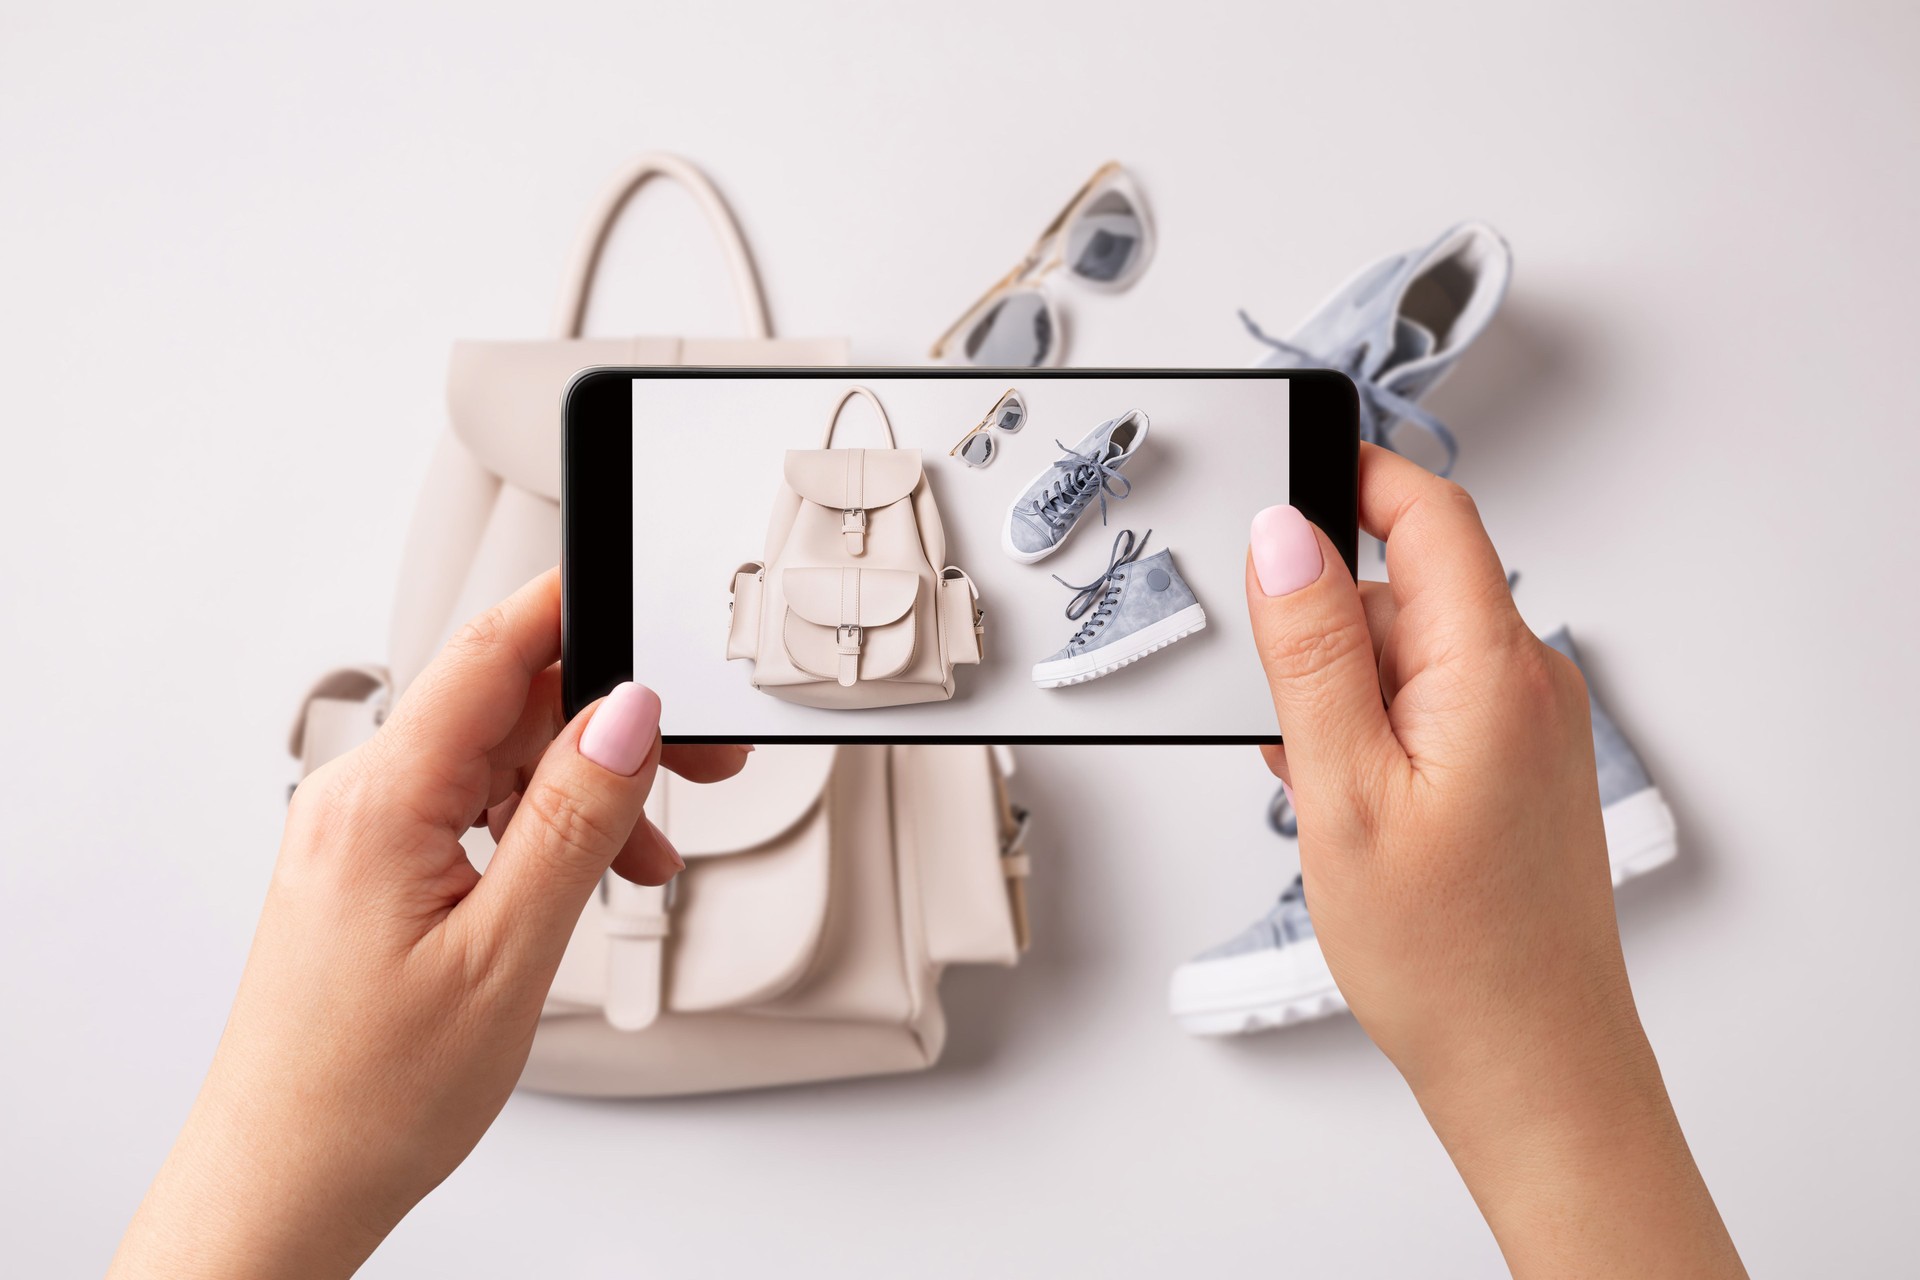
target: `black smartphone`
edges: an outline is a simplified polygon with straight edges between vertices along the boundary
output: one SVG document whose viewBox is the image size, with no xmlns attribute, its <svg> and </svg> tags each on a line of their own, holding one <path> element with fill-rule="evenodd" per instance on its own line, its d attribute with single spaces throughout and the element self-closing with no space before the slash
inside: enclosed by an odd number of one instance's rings
<svg viewBox="0 0 1920 1280">
<path fill-rule="evenodd" d="M 1352 570 L 1357 546 L 1358 400 L 1351 381 L 1329 371 L 647 367 L 587 369 L 566 388 L 563 436 L 563 676 L 568 713 L 636 676 L 661 692 L 667 742 L 1261 743 L 1279 740 L 1244 605 L 1248 521 L 1263 507 L 1289 501 L 1325 531 Z"/>
</svg>

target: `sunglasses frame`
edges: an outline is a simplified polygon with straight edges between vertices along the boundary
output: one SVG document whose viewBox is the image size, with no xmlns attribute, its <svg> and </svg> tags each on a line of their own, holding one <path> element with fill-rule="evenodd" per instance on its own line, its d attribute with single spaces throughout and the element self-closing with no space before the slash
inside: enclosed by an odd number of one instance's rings
<svg viewBox="0 0 1920 1280">
<path fill-rule="evenodd" d="M 998 455 L 996 444 L 985 462 L 975 463 L 960 452 L 975 435 L 986 432 L 989 443 L 993 442 L 990 429 L 996 425 L 993 419 L 1010 398 L 1018 399 L 1024 414 L 1029 413 L 1025 400 L 1016 387 L 1009 387 L 993 404 L 981 421 L 968 431 L 949 452 L 950 457 L 958 457 L 963 464 L 979 470 L 990 464 L 993 457 Z M 1019 428 L 1009 429 L 1010 435 Z M 1026 425 L 1023 417 L 1022 426 Z"/>
<path fill-rule="evenodd" d="M 1096 170 L 1046 227 L 1020 261 L 960 315 L 930 348 L 930 359 L 946 360 L 958 337 L 968 331 L 994 304 L 1023 291 L 1038 294 L 1049 316 L 1054 337 L 1039 367 L 1057 366 L 1065 348 L 1062 319 L 1048 286 L 1055 273 L 1065 266 L 1065 234 L 1089 205 L 1110 190 L 1122 190 L 1140 221 L 1142 234 L 1138 260 L 1122 281 L 1101 282 L 1066 273 L 1080 285 L 1101 292 L 1118 292 L 1133 285 L 1151 261 L 1156 239 L 1147 206 L 1129 172 L 1117 161 L 1109 161 Z"/>
</svg>

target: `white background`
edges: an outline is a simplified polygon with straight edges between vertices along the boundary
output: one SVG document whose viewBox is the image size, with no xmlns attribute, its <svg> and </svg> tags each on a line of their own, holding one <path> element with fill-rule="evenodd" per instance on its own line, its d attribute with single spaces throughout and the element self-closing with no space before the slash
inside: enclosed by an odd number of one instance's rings
<svg viewBox="0 0 1920 1280">
<path fill-rule="evenodd" d="M 900 449 L 918 449 L 945 536 L 944 563 L 968 572 L 986 610 L 985 662 L 955 668 L 955 696 L 946 702 L 859 710 L 807 708 L 754 689 L 751 663 L 723 656 L 727 593 L 737 566 L 767 556 L 765 531 L 789 449 L 814 450 L 851 378 L 634 379 L 634 670 L 672 695 L 663 732 L 754 741 L 774 735 L 852 734 L 886 739 L 921 734 L 1081 737 L 1272 737 L 1277 730 L 1243 601 L 1248 516 L 1288 495 L 1289 381 L 1271 376 L 1240 379 L 1022 378 L 1001 374 L 964 379 L 872 378 Z M 1042 690 L 1031 681 L 1032 665 L 1053 655 L 1082 624 L 1063 615 L 1076 593 L 1053 578 L 1089 585 L 1105 571 L 1122 530 L 1132 530 L 1144 559 L 1166 549 L 1206 613 L 1206 629 L 1103 680 Z M 1150 420 L 1143 440 L 1123 467 L 1104 528 L 1096 501 L 1054 553 L 1034 565 L 1014 563 L 1001 547 L 1010 506 L 1056 458 L 1097 426 L 1137 407 Z M 997 453 L 987 468 L 971 468 L 947 452 L 1011 384 L 1024 395 L 1031 419 L 1017 433 L 993 429 Z M 872 404 L 859 397 L 845 406 L 833 440 L 836 447 L 882 447 L 886 440 Z"/>
<path fill-rule="evenodd" d="M 602 184 L 629 152 L 667 145 L 702 159 L 744 215 L 783 332 L 853 336 L 858 360 L 912 361 L 1101 160 L 1127 159 L 1150 194 L 1163 245 L 1139 288 L 1070 302 L 1076 359 L 1147 366 L 1252 361 L 1235 306 L 1282 330 L 1358 265 L 1481 215 L 1511 236 L 1518 274 L 1501 320 L 1432 404 L 1461 434 L 1462 464 L 1536 622 L 1570 621 L 1601 689 L 1672 799 L 1686 843 L 1679 864 L 1622 892 L 1621 921 L 1639 1003 L 1700 1164 L 1750 1262 L 1769 1275 L 1889 1274 L 1910 1265 L 1915 1184 L 1916 610 L 1914 316 L 1920 293 L 1920 14 L 1909 4 L 1136 4 L 518 6 L 90 9 L 9 4 L 0 20 L 0 377 L 4 835 L 0 890 L 0 1271 L 35 1276 L 97 1273 L 185 1112 L 220 1028 L 272 859 L 289 767 L 279 744 L 304 682 L 340 661 L 379 658 L 403 525 L 437 430 L 448 341 L 546 333 L 569 243 Z M 517 1097 L 472 1160 L 401 1227 L 369 1270 L 374 1275 L 1360 1275 L 1485 1276 L 1498 1253 L 1398 1078 L 1348 1020 L 1228 1044 L 1186 1041 L 1160 1012 L 1167 969 L 1257 914 L 1292 866 L 1259 821 L 1269 784 L 1250 749 L 1031 751 L 1022 790 L 1037 807 L 1037 948 L 1020 971 L 953 975 L 950 1061 L 931 1076 L 750 1097 L 631 1106 Z M 732 332 L 728 293 L 684 199 L 662 192 L 614 246 L 596 330 Z"/>
</svg>

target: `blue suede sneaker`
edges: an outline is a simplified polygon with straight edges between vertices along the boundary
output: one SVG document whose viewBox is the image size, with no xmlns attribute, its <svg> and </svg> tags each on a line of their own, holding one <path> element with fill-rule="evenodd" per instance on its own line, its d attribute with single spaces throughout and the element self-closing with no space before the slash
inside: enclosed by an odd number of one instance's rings
<svg viewBox="0 0 1920 1280">
<path fill-rule="evenodd" d="M 1259 367 L 1323 367 L 1347 373 L 1360 392 L 1362 439 L 1388 446 L 1396 426 L 1405 421 L 1429 434 L 1445 454 L 1438 474 L 1448 474 L 1457 455 L 1457 444 L 1448 428 L 1416 403 L 1437 386 L 1486 327 L 1503 299 L 1511 276 L 1511 252 L 1501 236 L 1483 223 L 1464 223 L 1449 230 L 1429 247 L 1388 257 L 1357 273 L 1285 340 L 1269 337 L 1242 311 L 1239 316 L 1254 337 L 1271 348 Z"/>
<path fill-rule="evenodd" d="M 1173 563 L 1169 549 L 1141 559 L 1150 532 L 1136 540 L 1131 530 L 1124 530 L 1116 537 L 1107 570 L 1092 582 L 1079 587 L 1055 576 L 1055 580 L 1077 592 L 1065 613 L 1069 620 L 1084 621 L 1063 647 L 1033 667 L 1032 678 L 1041 689 L 1084 683 L 1111 673 L 1205 628 L 1205 612 Z"/>
<path fill-rule="evenodd" d="M 1297 874 L 1274 907 L 1247 929 L 1174 970 L 1168 997 L 1171 1011 L 1181 1028 L 1194 1035 L 1224 1035 L 1246 1033 L 1329 1016 L 1347 1009 L 1323 957 L 1305 901 L 1303 881 Z"/>
<path fill-rule="evenodd" d="M 1177 968 L 1171 979 L 1169 1008 L 1182 1028 L 1196 1035 L 1240 1034 L 1328 1016 L 1348 1008 L 1326 967 L 1305 903 L 1303 881 L 1297 874 L 1274 908 L 1244 931 Z M 1638 756 L 1589 687 L 1590 714 L 1611 877 L 1615 887 L 1673 861 L 1677 847 L 1675 819 Z M 1276 792 L 1269 816 L 1274 829 L 1285 836 L 1295 835 L 1296 825 L 1284 792 Z M 1570 633 L 1563 627 L 1543 637 L 1544 642 L 1580 665 Z"/>
<path fill-rule="evenodd" d="M 1031 564 L 1057 551 L 1088 508 L 1097 498 L 1104 526 L 1107 516 L 1107 498 L 1123 499 L 1130 493 L 1131 483 L 1119 470 L 1136 454 L 1149 433 L 1149 418 L 1136 408 L 1097 427 L 1070 449 L 1056 440 L 1064 455 L 1042 472 L 1012 503 L 1003 532 L 1003 548 L 1012 560 Z"/>
<path fill-rule="evenodd" d="M 1672 812 L 1649 777 L 1640 758 L 1594 694 L 1589 679 L 1589 702 L 1600 797 L 1613 885 L 1617 886 L 1673 861 L 1677 851 L 1677 830 Z M 1573 661 L 1586 674 L 1570 634 L 1564 626 L 1541 638 L 1544 642 Z"/>
</svg>

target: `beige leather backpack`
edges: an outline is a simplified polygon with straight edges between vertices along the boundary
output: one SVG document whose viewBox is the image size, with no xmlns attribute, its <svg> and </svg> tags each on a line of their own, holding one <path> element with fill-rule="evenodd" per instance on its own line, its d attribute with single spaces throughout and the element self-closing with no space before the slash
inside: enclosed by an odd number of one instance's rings
<svg viewBox="0 0 1920 1280">
<path fill-rule="evenodd" d="M 767 536 L 765 560 L 740 565 L 733 578 L 727 657 L 753 659 L 752 683 L 763 692 L 803 705 L 847 709 L 890 706 L 952 698 L 955 665 L 980 663 L 983 653 L 983 614 L 972 580 L 960 569 L 945 564 L 945 534 L 918 451 L 898 448 L 885 408 L 871 388 L 852 385 L 835 404 L 820 448 L 788 450 Z M 846 405 L 859 396 L 871 405 L 886 436 L 885 448 L 833 448 L 834 434 Z"/>
<path fill-rule="evenodd" d="M 641 888 L 610 876 L 578 924 L 546 1008 L 523 1083 L 550 1091 L 627 1095 L 699 1092 L 912 1069 L 937 1058 L 943 1035 L 936 981 L 946 963 L 1012 963 L 1024 943 L 1022 819 L 1004 796 L 1011 755 L 982 747 L 764 747 L 739 777 L 705 788 L 662 772 L 647 808 L 690 863 L 672 890 Z M 569 272 L 553 340 L 455 343 L 448 380 L 450 428 L 434 454 L 403 557 L 390 638 L 391 666 L 342 667 L 319 679 L 302 703 L 289 744 L 305 773 L 372 736 L 391 702 L 462 622 L 559 560 L 560 396 L 577 369 L 604 364 L 843 364 L 845 341 L 774 339 L 746 244 L 719 194 L 695 167 L 671 155 L 647 155 L 630 165 L 592 214 Z M 691 190 L 723 244 L 750 337 L 738 339 L 580 338 L 594 268 L 614 219 L 641 185 L 663 175 Z M 492 847 L 484 829 L 466 837 L 477 866 Z"/>
<path fill-rule="evenodd" d="M 970 746 L 759 746 L 736 779 L 697 786 L 662 771 L 647 809 L 689 864 L 670 887 L 649 889 L 609 876 L 577 927 L 551 991 L 521 1084 L 537 1090 L 618 1096 L 708 1092 L 921 1069 L 938 1060 L 946 1035 L 938 978 L 951 963 L 1013 965 L 1026 945 L 1024 815 L 1007 804 L 1003 782 L 1004 750 Z"/>
</svg>

